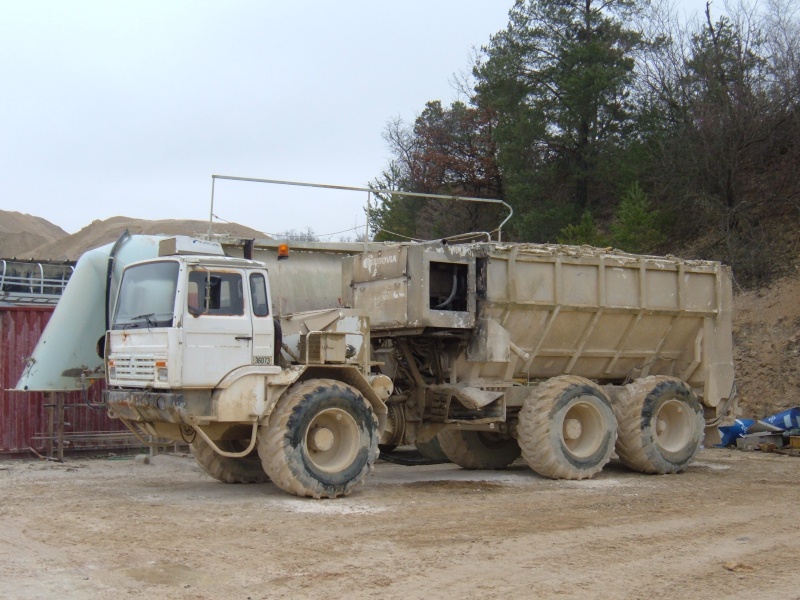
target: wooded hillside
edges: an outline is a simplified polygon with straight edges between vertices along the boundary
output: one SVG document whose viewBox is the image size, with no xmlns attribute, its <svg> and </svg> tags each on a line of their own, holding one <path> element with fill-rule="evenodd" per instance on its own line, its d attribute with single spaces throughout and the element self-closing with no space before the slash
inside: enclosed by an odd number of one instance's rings
<svg viewBox="0 0 800 600">
<path fill-rule="evenodd" d="M 667 3 L 638 0 L 518 0 L 510 11 L 508 27 L 494 35 L 476 55 L 469 77 L 460 83 L 465 99 L 445 107 L 440 101 L 429 101 L 412 124 L 394 118 L 383 133 L 394 158 L 372 183 L 374 188 L 504 199 L 516 213 L 503 234 L 505 240 L 613 245 L 627 251 L 719 259 L 733 266 L 739 285 L 756 284 L 779 274 L 797 256 L 800 218 L 800 9 L 792 0 L 736 1 L 719 8 L 711 3 L 696 18 L 685 23 Z M 496 227 L 506 214 L 495 206 L 384 195 L 371 220 L 379 239 L 432 238 Z"/>
</svg>

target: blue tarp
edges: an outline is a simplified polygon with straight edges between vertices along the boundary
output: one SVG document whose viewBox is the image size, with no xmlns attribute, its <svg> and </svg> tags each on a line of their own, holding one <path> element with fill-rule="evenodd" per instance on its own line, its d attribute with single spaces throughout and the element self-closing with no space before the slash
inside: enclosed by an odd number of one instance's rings
<svg viewBox="0 0 800 600">
<path fill-rule="evenodd" d="M 754 424 L 756 420 L 748 419 L 736 419 L 733 425 L 727 426 L 722 426 L 718 427 L 721 437 L 720 447 L 726 447 L 734 444 L 736 439 L 742 437 L 746 434 L 748 428 Z"/>
<path fill-rule="evenodd" d="M 736 439 L 742 437 L 753 430 L 763 431 L 768 430 L 779 432 L 787 431 L 793 429 L 800 429 L 800 407 L 795 407 L 775 414 L 758 421 L 750 419 L 736 419 L 733 425 L 729 426 L 722 426 L 718 428 L 721 435 L 721 442 L 719 446 L 723 447 L 734 444 Z"/>
<path fill-rule="evenodd" d="M 761 421 L 780 428 L 781 431 L 800 428 L 800 407 L 796 407 L 781 412 L 761 420 Z"/>
</svg>

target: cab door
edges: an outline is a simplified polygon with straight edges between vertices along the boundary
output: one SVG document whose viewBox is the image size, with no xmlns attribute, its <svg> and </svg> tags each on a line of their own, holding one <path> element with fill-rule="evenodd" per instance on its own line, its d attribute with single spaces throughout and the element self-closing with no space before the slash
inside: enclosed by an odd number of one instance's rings
<svg viewBox="0 0 800 600">
<path fill-rule="evenodd" d="M 189 271 L 188 278 L 186 315 L 184 319 L 184 347 L 182 365 L 182 387 L 215 387 L 224 376 L 235 368 L 251 364 L 253 341 L 253 330 L 249 307 L 249 295 L 247 291 L 246 274 L 242 269 L 220 268 L 195 268 Z"/>
<path fill-rule="evenodd" d="M 253 336 L 253 343 L 252 364 L 259 365 L 272 365 L 274 361 L 275 350 L 274 346 L 275 342 L 274 324 L 272 314 L 268 282 L 266 271 L 255 271 L 248 274 L 252 318 Z"/>
</svg>

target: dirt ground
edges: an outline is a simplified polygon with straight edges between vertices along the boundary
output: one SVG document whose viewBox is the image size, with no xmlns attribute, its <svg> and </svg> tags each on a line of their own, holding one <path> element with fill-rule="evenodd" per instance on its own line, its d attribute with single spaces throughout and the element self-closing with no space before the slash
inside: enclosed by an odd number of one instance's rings
<svg viewBox="0 0 800 600">
<path fill-rule="evenodd" d="M 148 464 L 129 458 L 69 458 L 66 463 L 0 460 L 0 597 L 8 599 L 74 599 L 165 598 L 169 599 L 360 598 L 414 599 L 419 598 L 743 598 L 800 599 L 800 521 L 797 508 L 800 458 L 708 448 L 683 475 L 647 476 L 629 472 L 613 462 L 591 481 L 553 481 L 540 478 L 520 463 L 502 472 L 466 471 L 452 465 L 402 466 L 379 461 L 365 486 L 347 498 L 321 501 L 287 496 L 272 485 L 225 485 L 203 475 L 190 456 L 158 455 Z"/>
<path fill-rule="evenodd" d="M 769 287 L 736 294 L 734 298 L 734 353 L 739 401 L 742 417 L 758 419 L 795 406 L 800 406 L 800 301 L 800 269 L 796 268 L 793 274 L 773 282 Z"/>
</svg>

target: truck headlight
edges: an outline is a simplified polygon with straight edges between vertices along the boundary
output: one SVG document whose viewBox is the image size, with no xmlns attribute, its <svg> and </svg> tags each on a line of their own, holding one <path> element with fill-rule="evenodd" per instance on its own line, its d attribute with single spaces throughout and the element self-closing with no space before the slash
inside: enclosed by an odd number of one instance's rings
<svg viewBox="0 0 800 600">
<path fill-rule="evenodd" d="M 168 380 L 168 368 L 158 368 L 157 371 L 157 380 L 160 382 L 167 382 Z"/>
<path fill-rule="evenodd" d="M 109 368 L 109 378 L 112 379 L 116 379 L 116 368 L 112 366 L 112 367 Z"/>
</svg>

